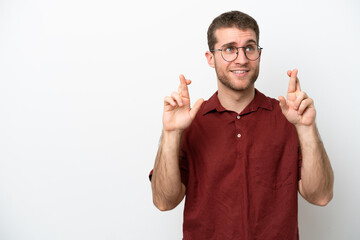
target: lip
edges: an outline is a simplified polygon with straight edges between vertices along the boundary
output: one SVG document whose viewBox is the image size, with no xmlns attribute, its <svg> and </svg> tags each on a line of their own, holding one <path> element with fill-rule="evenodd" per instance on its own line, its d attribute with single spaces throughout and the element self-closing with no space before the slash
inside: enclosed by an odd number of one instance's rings
<svg viewBox="0 0 360 240">
<path fill-rule="evenodd" d="M 250 70 L 244 69 L 233 69 L 235 70 L 230 70 L 230 72 L 236 76 L 241 78 L 242 77 L 246 76 L 249 71 Z"/>
</svg>

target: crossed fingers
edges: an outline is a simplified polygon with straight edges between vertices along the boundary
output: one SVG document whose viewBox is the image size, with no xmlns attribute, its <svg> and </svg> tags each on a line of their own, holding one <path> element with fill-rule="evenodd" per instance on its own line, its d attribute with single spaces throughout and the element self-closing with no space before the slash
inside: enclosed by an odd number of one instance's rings
<svg viewBox="0 0 360 240">
<path fill-rule="evenodd" d="M 171 96 L 166 96 L 164 99 L 165 104 L 169 104 L 173 107 L 180 106 L 178 107 L 182 107 L 184 104 L 183 98 L 188 99 L 189 99 L 189 94 L 187 84 L 188 86 L 191 82 L 191 80 L 185 79 L 184 75 L 180 75 L 180 84 L 176 93 L 176 91 L 172 92 Z"/>
<path fill-rule="evenodd" d="M 289 70 L 287 73 L 290 78 L 289 83 L 288 92 L 288 96 L 293 99 L 289 99 L 293 101 L 292 107 L 296 110 L 297 110 L 298 114 L 301 115 L 303 114 L 307 107 L 311 106 L 313 104 L 313 100 L 310 98 L 308 96 L 305 92 L 301 91 L 300 82 L 297 76 L 299 70 L 295 69 L 293 71 Z"/>
<path fill-rule="evenodd" d="M 300 92 L 297 97 L 294 103 L 294 110 L 297 110 L 297 113 L 300 115 L 302 115 L 307 108 L 312 105 L 313 105 L 313 99 L 309 98 L 307 94 L 304 92 Z"/>
</svg>

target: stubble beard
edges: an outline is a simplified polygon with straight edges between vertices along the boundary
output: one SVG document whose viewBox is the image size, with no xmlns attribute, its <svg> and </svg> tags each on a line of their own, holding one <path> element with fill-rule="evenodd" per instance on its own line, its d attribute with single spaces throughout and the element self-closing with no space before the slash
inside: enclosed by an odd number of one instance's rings
<svg viewBox="0 0 360 240">
<path fill-rule="evenodd" d="M 237 86 L 230 81 L 229 79 L 223 72 L 219 71 L 215 62 L 215 69 L 218 80 L 226 87 L 234 91 L 241 92 L 248 90 L 256 81 L 258 77 L 259 73 L 259 65 L 255 70 L 253 75 L 251 76 L 250 77 L 249 82 L 247 85 L 243 86 Z"/>
</svg>

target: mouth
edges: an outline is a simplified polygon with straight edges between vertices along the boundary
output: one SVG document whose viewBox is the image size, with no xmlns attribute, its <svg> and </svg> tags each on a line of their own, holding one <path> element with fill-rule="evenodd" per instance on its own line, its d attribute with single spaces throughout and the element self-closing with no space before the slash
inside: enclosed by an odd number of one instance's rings
<svg viewBox="0 0 360 240">
<path fill-rule="evenodd" d="M 250 71 L 248 70 L 230 70 L 230 72 L 232 72 L 235 76 L 239 77 L 243 77 Z"/>
</svg>

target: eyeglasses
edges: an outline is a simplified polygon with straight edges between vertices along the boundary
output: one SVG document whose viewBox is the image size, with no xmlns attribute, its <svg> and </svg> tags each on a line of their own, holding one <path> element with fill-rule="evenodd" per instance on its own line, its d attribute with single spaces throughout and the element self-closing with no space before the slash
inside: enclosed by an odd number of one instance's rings
<svg viewBox="0 0 360 240">
<path fill-rule="evenodd" d="M 220 51 L 223 59 L 228 62 L 232 62 L 233 61 L 238 57 L 239 49 L 243 49 L 245 55 L 248 60 L 253 61 L 257 60 L 260 56 L 262 48 L 259 46 L 255 44 L 251 44 L 244 47 L 227 46 L 222 48 L 223 49 L 218 49 L 210 50 L 211 52 Z"/>
</svg>

